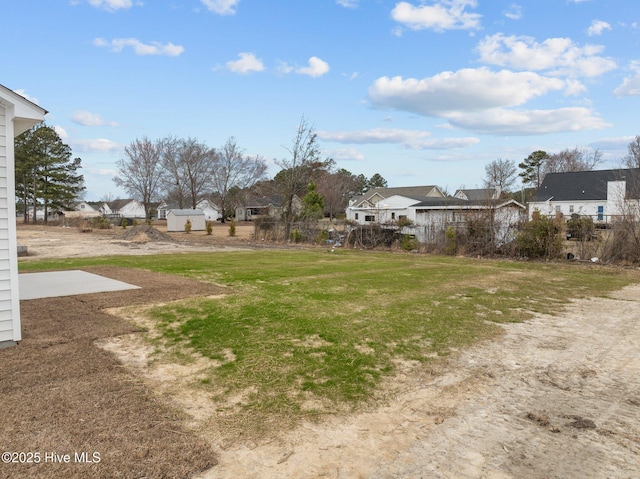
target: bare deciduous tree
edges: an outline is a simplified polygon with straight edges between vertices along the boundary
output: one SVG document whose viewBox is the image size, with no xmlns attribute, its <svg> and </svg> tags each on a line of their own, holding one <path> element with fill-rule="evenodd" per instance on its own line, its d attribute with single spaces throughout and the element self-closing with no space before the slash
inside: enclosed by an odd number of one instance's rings
<svg viewBox="0 0 640 479">
<path fill-rule="evenodd" d="M 640 135 L 637 135 L 632 142 L 629 143 L 628 148 L 628 153 L 623 159 L 623 165 L 627 168 L 640 168 Z"/>
<path fill-rule="evenodd" d="M 509 192 L 516 179 L 517 173 L 517 167 L 515 161 L 499 158 L 485 165 L 485 182 L 489 188 L 499 188 L 501 192 Z"/>
<path fill-rule="evenodd" d="M 239 148 L 234 137 L 230 137 L 223 147 L 217 150 L 211 174 L 211 178 L 214 198 L 221 210 L 223 223 L 230 207 L 231 194 L 232 190 L 249 188 L 257 182 L 265 178 L 267 167 L 265 160 L 257 154 L 255 157 L 245 156 L 243 150 Z"/>
<path fill-rule="evenodd" d="M 564 172 L 587 171 L 594 170 L 598 165 L 602 163 L 602 153 L 597 149 L 591 151 L 583 148 L 576 148 L 570 149 L 565 149 L 548 157 L 543 167 L 544 174 L 549 173 Z"/>
<path fill-rule="evenodd" d="M 146 136 L 141 139 L 137 139 L 124 149 L 126 157 L 116 162 L 118 173 L 113 179 L 117 186 L 121 187 L 129 194 L 143 203 L 146 217 L 150 219 L 151 209 L 151 203 L 159 197 L 163 180 L 166 173 L 162 165 L 162 158 L 164 147 L 164 140 L 151 141 Z"/>
<path fill-rule="evenodd" d="M 292 223 L 294 219 L 293 202 L 294 198 L 300 191 L 304 191 L 309 182 L 314 164 L 320 162 L 320 149 L 317 143 L 317 136 L 313 127 L 311 127 L 303 116 L 300 122 L 290 148 L 286 148 L 290 155 L 289 159 L 276 160 L 276 164 L 282 169 L 276 177 L 277 190 L 283 196 L 284 204 L 285 238 L 289 238 Z"/>
</svg>

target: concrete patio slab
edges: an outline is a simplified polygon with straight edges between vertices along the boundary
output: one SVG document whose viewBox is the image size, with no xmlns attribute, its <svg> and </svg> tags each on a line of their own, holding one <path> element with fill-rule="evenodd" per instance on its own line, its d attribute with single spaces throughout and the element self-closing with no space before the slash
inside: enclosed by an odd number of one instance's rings
<svg viewBox="0 0 640 479">
<path fill-rule="evenodd" d="M 94 293 L 119 291 L 140 288 L 137 286 L 79 270 L 62 271 L 19 274 L 19 294 L 20 300 L 28 300 L 42 298 L 76 295 Z"/>
</svg>

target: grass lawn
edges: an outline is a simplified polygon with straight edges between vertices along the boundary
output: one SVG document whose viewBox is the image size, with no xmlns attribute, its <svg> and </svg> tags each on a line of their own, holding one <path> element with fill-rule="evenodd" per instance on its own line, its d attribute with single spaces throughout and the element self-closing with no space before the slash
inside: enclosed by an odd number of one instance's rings
<svg viewBox="0 0 640 479">
<path fill-rule="evenodd" d="M 635 270 L 578 264 L 514 262 L 344 250 L 330 253 L 323 250 L 259 251 L 202 253 L 154 256 L 131 256 L 20 263 L 20 271 L 77 268 L 86 265 L 115 265 L 180 275 L 227 286 L 230 293 L 224 297 L 183 301 L 149 309 L 146 313 L 157 327 L 156 349 L 198 353 L 215 361 L 205 377 L 198 378 L 196 387 L 209 391 L 217 404 L 223 404 L 226 398 L 242 398 L 241 405 L 224 413 L 227 420 L 238 421 L 259 433 L 283 421 L 293 426 L 299 419 L 334 411 L 347 411 L 377 401 L 383 380 L 392 378 L 400 364 L 419 366 L 479 340 L 491 338 L 501 332 L 498 323 L 520 321 L 533 312 L 558 313 L 566 302 L 574 298 L 601 296 L 630 283 L 640 281 L 640 274 Z"/>
</svg>

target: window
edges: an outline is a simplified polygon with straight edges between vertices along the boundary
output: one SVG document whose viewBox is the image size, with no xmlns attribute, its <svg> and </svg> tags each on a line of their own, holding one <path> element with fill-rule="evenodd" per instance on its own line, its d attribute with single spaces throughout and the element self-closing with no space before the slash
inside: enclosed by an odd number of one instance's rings
<svg viewBox="0 0 640 479">
<path fill-rule="evenodd" d="M 395 214 L 396 216 L 395 212 L 392 212 L 391 215 L 391 219 L 394 220 L 395 220 Z"/>
<path fill-rule="evenodd" d="M 555 212 L 557 213 L 561 213 L 561 207 L 560 205 L 556 205 L 555 208 Z"/>
<path fill-rule="evenodd" d="M 375 216 L 373 215 L 365 215 L 365 221 L 368 222 L 375 222 Z"/>
<path fill-rule="evenodd" d="M 574 205 L 570 205 L 569 207 L 569 211 L 570 213 L 574 213 Z"/>
<path fill-rule="evenodd" d="M 355 213 L 355 220 L 358 220 L 359 218 L 359 214 L 357 213 Z"/>
<path fill-rule="evenodd" d="M 598 221 L 603 221 L 604 217 L 604 206 L 598 206 L 597 210 L 598 212 L 598 218 L 597 216 Z"/>
</svg>

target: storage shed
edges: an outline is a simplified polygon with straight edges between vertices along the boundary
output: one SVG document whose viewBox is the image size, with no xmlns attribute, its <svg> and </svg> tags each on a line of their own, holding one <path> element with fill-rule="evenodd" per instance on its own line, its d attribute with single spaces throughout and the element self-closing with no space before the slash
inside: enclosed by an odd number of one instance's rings
<svg viewBox="0 0 640 479">
<path fill-rule="evenodd" d="M 0 347 L 10 346 L 21 340 L 21 332 L 18 281 L 16 224 L 15 199 L 15 186 L 14 169 L 15 165 L 14 150 L 14 138 L 44 120 L 47 111 L 6 87 L 0 85 Z"/>
<path fill-rule="evenodd" d="M 204 231 L 206 228 L 206 220 L 204 212 L 202 210 L 194 209 L 172 209 L 167 212 L 167 231 L 172 232 L 185 231 L 185 224 L 189 218 L 191 222 L 191 231 Z"/>
</svg>

